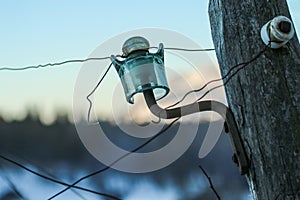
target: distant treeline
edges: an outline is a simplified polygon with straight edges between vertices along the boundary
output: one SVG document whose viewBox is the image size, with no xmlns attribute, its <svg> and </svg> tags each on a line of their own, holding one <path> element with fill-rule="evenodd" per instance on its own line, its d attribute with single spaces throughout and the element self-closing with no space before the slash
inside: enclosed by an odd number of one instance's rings
<svg viewBox="0 0 300 200">
<path fill-rule="evenodd" d="M 68 176 L 80 171 L 94 171 L 104 166 L 92 156 L 91 156 L 79 139 L 76 130 L 75 125 L 69 122 L 66 116 L 59 118 L 51 125 L 45 125 L 35 118 L 29 116 L 21 121 L 17 121 L 7 122 L 0 118 L 0 152 L 23 163 L 27 164 L 36 168 L 43 168 L 55 173 L 59 174 L 63 166 L 69 166 L 67 171 L 63 169 L 63 173 Z M 129 181 L 135 180 L 141 177 L 149 177 L 158 184 L 162 185 L 172 183 L 176 185 L 184 191 L 189 179 L 195 173 L 202 174 L 197 166 L 200 164 L 205 167 L 210 175 L 218 181 L 219 189 L 227 192 L 232 190 L 239 194 L 247 191 L 245 180 L 241 178 L 237 169 L 231 160 L 232 152 L 229 140 L 225 134 L 223 133 L 218 143 L 210 154 L 205 158 L 200 160 L 198 157 L 199 148 L 208 127 L 208 124 L 201 124 L 198 130 L 198 134 L 193 144 L 190 148 L 181 158 L 171 165 L 159 171 L 147 174 L 140 175 L 128 174 L 111 170 L 104 175 L 112 175 L 117 174 Z M 101 127 L 108 133 L 108 137 L 118 145 L 126 149 L 132 149 L 143 142 L 146 139 L 135 139 L 123 133 L 120 129 L 109 122 L 101 122 Z M 149 149 L 166 144 L 175 136 L 178 125 L 175 125 L 169 133 L 157 139 L 147 147 Z M 92 179 L 100 186 L 106 183 L 102 178 Z M 1 161 L 2 165 L 11 169 L 12 165 Z M 211 194 L 208 187 L 207 194 Z M 188 123 L 183 126 L 190 126 Z M 227 183 L 230 180 L 231 185 Z"/>
</svg>

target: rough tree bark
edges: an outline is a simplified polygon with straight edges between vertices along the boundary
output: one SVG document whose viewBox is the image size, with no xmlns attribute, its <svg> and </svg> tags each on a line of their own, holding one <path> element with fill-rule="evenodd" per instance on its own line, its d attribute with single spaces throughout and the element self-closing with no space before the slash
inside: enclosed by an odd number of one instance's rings
<svg viewBox="0 0 300 200">
<path fill-rule="evenodd" d="M 298 38 L 295 36 L 285 47 L 275 50 L 269 49 L 258 59 L 242 70 L 225 86 L 229 105 L 233 111 L 239 128 L 244 145 L 251 163 L 249 172 L 246 176 L 254 199 L 264 200 L 285 199 L 300 199 L 300 48 Z M 249 60 L 265 47 L 260 37 L 260 28 L 268 21 L 279 15 L 290 16 L 286 0 L 242 0 L 238 1 L 218 0 L 210 0 L 209 11 L 212 35 L 220 68 L 223 75 L 234 65 Z"/>
</svg>

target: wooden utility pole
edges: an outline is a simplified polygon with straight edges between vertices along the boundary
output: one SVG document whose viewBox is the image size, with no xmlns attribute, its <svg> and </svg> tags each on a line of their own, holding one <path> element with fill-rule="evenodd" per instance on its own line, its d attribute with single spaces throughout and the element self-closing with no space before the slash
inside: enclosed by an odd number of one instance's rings
<svg viewBox="0 0 300 200">
<path fill-rule="evenodd" d="M 230 108 L 233 110 L 250 163 L 250 167 L 247 178 L 252 195 L 254 200 L 300 199 L 300 47 L 298 39 L 295 35 L 291 41 L 280 49 L 269 49 L 256 60 L 239 72 L 225 87 Z M 248 61 L 266 47 L 260 37 L 260 29 L 267 22 L 277 16 L 282 15 L 291 18 L 287 4 L 285 0 L 242 0 L 238 1 L 218 0 L 210 0 L 209 11 L 212 35 L 220 68 L 223 75 L 234 65 Z"/>
</svg>

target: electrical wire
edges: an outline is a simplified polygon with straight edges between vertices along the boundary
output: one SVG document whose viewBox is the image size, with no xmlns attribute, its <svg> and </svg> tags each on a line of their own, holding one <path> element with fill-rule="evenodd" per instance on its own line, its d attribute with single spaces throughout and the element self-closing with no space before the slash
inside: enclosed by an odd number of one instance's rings
<svg viewBox="0 0 300 200">
<path fill-rule="evenodd" d="M 117 159 L 109 165 L 99 170 L 89 174 L 79 179 L 64 189 L 54 195 L 47 200 L 51 200 L 60 195 L 68 190 L 72 187 L 84 180 L 96 175 L 97 175 L 106 171 L 116 164 L 116 163 L 130 155 L 138 151 L 151 142 L 155 139 L 160 136 L 164 133 L 170 128 L 172 127 L 172 125 L 176 123 L 180 118 L 177 118 L 171 122 L 168 126 L 160 131 L 154 136 L 141 145 L 137 147 L 131 151 L 123 155 Z"/>
<path fill-rule="evenodd" d="M 41 166 L 36 162 L 34 162 L 28 159 L 23 157 L 24 156 L 17 155 L 17 153 L 13 152 L 15 153 L 9 153 L 12 155 L 16 156 L 21 159 L 28 163 L 32 166 L 34 166 L 38 171 L 39 169 L 39 173 L 42 172 L 42 173 L 47 175 L 48 176 L 53 178 L 58 179 L 54 174 L 48 172 L 48 170 Z M 70 190 L 81 199 L 84 200 L 88 200 L 76 190 L 73 188 Z"/>
<path fill-rule="evenodd" d="M 51 63 L 38 65 L 29 66 L 17 68 L 11 67 L 2 67 L 1 66 L 0 71 L 6 70 L 13 71 L 20 71 L 24 70 L 33 69 L 49 67 L 62 65 L 70 63 L 81 63 L 94 60 L 103 60 L 110 59 L 110 57 L 100 57 L 98 58 L 92 58 L 82 59 L 68 60 L 60 62 L 55 63 Z"/>
<path fill-rule="evenodd" d="M 100 85 L 101 83 L 104 79 L 112 66 L 112 64 L 111 62 L 105 72 L 96 85 L 93 89 L 86 97 L 87 101 L 89 102 L 89 106 L 87 115 L 87 119 L 89 124 L 98 124 L 97 122 L 95 123 L 90 123 L 90 115 L 93 103 L 92 102 L 90 99 L 90 97 L 97 89 Z"/>
<path fill-rule="evenodd" d="M 256 60 L 268 49 L 268 46 L 266 46 L 266 47 L 252 58 L 249 61 L 240 63 L 231 67 L 227 73 L 222 77 L 221 78 L 212 80 L 203 85 L 201 88 L 187 92 L 182 98 L 182 99 L 175 103 L 165 108 L 170 108 L 175 106 L 182 102 L 189 94 L 202 91 L 204 89 L 209 85 L 212 83 L 216 82 L 221 81 L 229 77 L 224 83 L 224 84 L 217 86 L 213 88 L 208 92 L 198 99 L 196 100 L 198 101 L 205 97 L 208 93 L 218 88 L 226 85 L 232 77 L 236 75 L 241 69 L 243 69 Z M 233 70 L 235 69 L 238 68 L 238 70 L 231 75 L 230 75 Z M 243 65 L 242 67 L 239 66 Z M 239 68 L 237 67 L 241 67 Z"/>
<path fill-rule="evenodd" d="M 76 59 L 63 61 L 61 62 L 51 63 L 36 65 L 21 67 L 17 68 L 13 67 L 2 67 L 1 66 L 0 71 L 6 71 L 4 70 L 11 71 L 21 71 L 31 69 L 35 69 L 49 67 L 62 65 L 72 63 L 81 63 L 94 60 L 104 60 L 112 58 L 110 56 L 106 56 L 104 57 L 98 57 L 83 59 Z M 184 51 L 194 52 L 209 51 L 213 51 L 216 50 L 212 48 L 202 49 L 189 49 L 185 48 L 169 47 L 167 47 L 163 48 L 167 50 Z M 125 56 L 120 55 L 116 55 L 116 57 L 120 57 L 122 58 Z M 148 49 L 155 48 L 157 49 L 159 47 L 151 47 Z"/>
<path fill-rule="evenodd" d="M 213 48 L 197 49 L 189 49 L 185 48 L 169 47 L 164 47 L 165 50 L 169 50 L 180 51 L 195 52 L 202 52 L 215 51 L 215 49 Z M 150 49 L 152 48 L 156 48 L 157 50 L 157 47 L 150 47 Z"/>
<path fill-rule="evenodd" d="M 21 164 L 15 161 L 0 154 L 0 158 L 9 162 L 14 165 L 27 171 L 28 172 L 46 180 L 62 185 L 67 186 L 70 188 L 73 188 L 85 191 L 91 193 L 106 197 L 111 199 L 118 200 L 122 200 L 119 198 L 108 194 L 97 192 L 92 190 L 77 186 L 73 186 L 63 182 L 50 177 L 44 175 L 32 170 Z"/>
<path fill-rule="evenodd" d="M 228 84 L 228 83 L 239 71 L 243 69 L 256 60 L 266 51 L 268 50 L 268 46 L 267 45 L 264 49 L 257 54 L 250 60 L 249 61 L 244 63 L 242 67 L 238 68 L 234 73 L 230 75 L 226 81 L 222 84 L 214 87 L 204 93 L 201 97 L 196 100 L 196 102 L 201 100 L 202 99 L 208 94 L 214 90 L 224 86 Z"/>
<path fill-rule="evenodd" d="M 227 81 L 221 85 L 215 87 L 208 91 L 203 95 L 199 98 L 196 100 L 198 101 L 202 99 L 211 91 L 226 85 L 232 77 L 238 73 L 241 69 L 243 69 L 250 64 L 256 60 L 263 54 L 271 47 L 272 40 L 270 40 L 263 50 L 262 50 L 258 53 L 251 59 L 249 61 L 240 63 L 235 65 L 229 69 L 229 71 L 222 77 L 218 79 L 212 80 L 203 85 L 201 88 L 194 90 L 192 90 L 188 92 L 184 95 L 182 99 L 175 103 L 165 108 L 166 109 L 173 107 L 177 105 L 183 101 L 189 94 L 196 92 L 200 92 L 210 84 L 214 82 L 221 81 L 228 77 L 232 71 L 242 65 L 244 65 L 235 72 L 229 77 Z M 269 31 L 269 38 L 271 38 L 271 34 Z M 160 118 L 159 121 L 161 120 Z"/>
<path fill-rule="evenodd" d="M 210 81 L 204 84 L 201 88 L 193 90 L 188 91 L 181 99 L 173 104 L 170 105 L 163 109 L 168 109 L 173 107 L 179 104 L 184 101 L 185 98 L 192 93 L 200 92 L 201 91 L 206 88 L 206 87 L 212 83 L 224 80 L 226 79 L 226 81 L 224 83 L 214 87 L 208 90 L 199 98 L 194 102 L 196 102 L 200 101 L 202 99 L 211 92 L 226 85 L 239 71 L 243 69 L 256 60 L 263 54 L 268 50 L 270 45 L 266 45 L 265 48 L 258 53 L 252 58 L 249 61 L 240 63 L 235 65 L 229 69 L 229 70 L 223 77 L 216 79 Z M 162 120 L 161 119 L 160 117 L 157 121 L 152 121 L 152 122 L 157 124 L 158 123 Z M 237 69 L 236 71 L 231 74 L 232 71 L 234 70 Z"/>
</svg>

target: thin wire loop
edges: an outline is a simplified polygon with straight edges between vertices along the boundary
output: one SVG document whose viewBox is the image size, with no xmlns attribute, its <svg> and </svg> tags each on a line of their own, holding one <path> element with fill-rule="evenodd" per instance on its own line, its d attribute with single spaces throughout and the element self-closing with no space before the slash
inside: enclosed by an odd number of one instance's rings
<svg viewBox="0 0 300 200">
<path fill-rule="evenodd" d="M 108 73 L 112 66 L 112 64 L 111 62 L 105 72 L 96 85 L 93 89 L 86 97 L 87 101 L 89 102 L 89 106 L 87 116 L 87 120 L 89 125 L 97 125 L 100 123 L 98 122 L 90 122 L 90 115 L 93 103 L 90 98 L 93 93 L 95 92 L 102 82 Z"/>
</svg>

